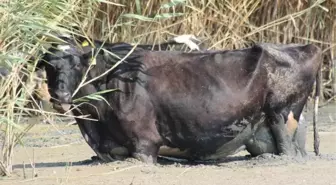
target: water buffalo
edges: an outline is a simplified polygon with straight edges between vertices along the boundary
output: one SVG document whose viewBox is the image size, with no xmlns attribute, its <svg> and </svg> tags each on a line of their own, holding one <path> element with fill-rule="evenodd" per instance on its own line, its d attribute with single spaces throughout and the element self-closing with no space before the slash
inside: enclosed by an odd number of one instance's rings
<svg viewBox="0 0 336 185">
<path fill-rule="evenodd" d="M 45 54 L 38 67 L 46 69 L 50 94 L 55 98 L 54 103 L 59 105 L 59 110 L 68 109 L 70 104 L 76 107 L 72 112 L 76 115 L 89 114 L 94 118 L 99 120 L 100 127 L 96 127 L 91 121 L 76 119 L 85 139 L 100 158 L 106 161 L 131 156 L 148 163 L 156 162 L 157 155 L 176 156 L 192 160 L 212 160 L 222 158 L 233 153 L 242 146 L 246 147 L 248 151 L 255 155 L 265 152 L 290 155 L 305 154 L 304 140 L 302 144 L 305 133 L 300 132 L 301 125 L 297 123 L 301 115 L 302 110 L 312 89 L 321 60 L 321 50 L 314 45 L 279 45 L 265 43 L 238 50 L 214 51 L 207 51 L 187 53 L 172 51 L 150 51 L 121 44 L 110 48 L 114 55 L 109 55 L 103 50 L 94 50 L 89 46 L 82 48 L 69 45 L 59 50 L 51 47 L 50 53 Z M 115 55 L 126 60 L 100 78 L 84 86 L 74 95 L 76 89 L 89 67 L 92 55 L 96 55 L 96 64 L 87 74 L 87 80 L 91 80 L 102 74 L 112 67 L 119 60 Z M 93 100 L 83 104 L 72 102 L 73 98 L 82 97 L 106 89 L 117 89 L 117 91 L 102 94 L 109 104 L 103 101 Z M 126 56 L 131 51 L 130 55 Z"/>
</svg>

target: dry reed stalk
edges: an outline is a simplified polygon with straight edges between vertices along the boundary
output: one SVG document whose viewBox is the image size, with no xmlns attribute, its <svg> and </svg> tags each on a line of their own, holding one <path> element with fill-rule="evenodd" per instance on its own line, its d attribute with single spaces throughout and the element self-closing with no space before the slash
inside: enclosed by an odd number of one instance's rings
<svg viewBox="0 0 336 185">
<path fill-rule="evenodd" d="M 25 162 L 23 162 L 23 178 L 26 179 L 26 171 Z"/>
<path fill-rule="evenodd" d="M 331 62 L 332 64 L 331 66 L 332 82 L 333 96 L 336 96 L 336 46 L 334 46 L 334 47 L 330 49 Z M 332 40 L 331 38 L 332 43 L 335 43 L 336 45 L 336 15 L 335 18 L 332 22 L 332 26 L 331 33 L 330 33 Z M 336 7 L 336 2 L 335 5 Z"/>
</svg>

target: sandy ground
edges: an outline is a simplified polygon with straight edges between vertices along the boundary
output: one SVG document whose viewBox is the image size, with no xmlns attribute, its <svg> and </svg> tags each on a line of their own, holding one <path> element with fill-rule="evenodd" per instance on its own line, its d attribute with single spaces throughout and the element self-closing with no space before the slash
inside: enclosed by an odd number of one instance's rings
<svg viewBox="0 0 336 185">
<path fill-rule="evenodd" d="M 329 185 L 336 184 L 336 121 L 335 108 L 328 111 L 324 111 L 321 115 L 325 114 L 319 126 L 321 141 L 320 147 L 321 155 L 317 157 L 313 155 L 312 140 L 313 135 L 311 126 L 308 133 L 307 150 L 310 154 L 305 158 L 295 159 L 270 155 L 261 156 L 254 158 L 249 158 L 246 152 L 242 152 L 219 163 L 189 164 L 191 163 L 168 161 L 163 159 L 156 165 L 147 165 L 132 159 L 104 164 L 100 164 L 97 162 L 92 162 L 91 158 L 94 154 L 82 138 L 76 126 L 67 126 L 64 124 L 57 125 L 58 131 L 51 125 L 40 124 L 33 128 L 24 140 L 25 146 L 15 147 L 14 168 L 13 176 L 0 179 L 0 185 L 8 184 L 13 185 L 25 184 L 34 185 L 63 184 L 93 185 L 106 184 L 129 185 L 175 185 L 179 184 L 202 185 L 215 185 L 219 184 L 238 185 L 252 184 L 265 185 L 275 184 L 316 185 Z M 35 168 L 30 167 L 31 162 L 35 162 Z"/>
</svg>

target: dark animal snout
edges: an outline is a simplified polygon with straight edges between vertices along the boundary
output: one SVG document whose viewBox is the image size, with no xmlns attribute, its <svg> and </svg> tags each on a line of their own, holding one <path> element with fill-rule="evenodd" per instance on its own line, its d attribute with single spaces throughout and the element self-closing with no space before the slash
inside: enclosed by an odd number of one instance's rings
<svg viewBox="0 0 336 185">
<path fill-rule="evenodd" d="M 56 97 L 55 98 L 61 103 L 71 103 L 72 100 L 70 92 L 64 91 L 56 91 L 55 93 Z"/>
</svg>

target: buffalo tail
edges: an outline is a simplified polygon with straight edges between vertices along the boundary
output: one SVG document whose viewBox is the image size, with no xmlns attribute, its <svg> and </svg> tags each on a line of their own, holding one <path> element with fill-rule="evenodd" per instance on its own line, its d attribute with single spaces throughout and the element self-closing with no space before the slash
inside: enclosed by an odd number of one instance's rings
<svg viewBox="0 0 336 185">
<path fill-rule="evenodd" d="M 321 75 L 321 67 L 319 67 L 316 77 L 315 95 L 314 104 L 313 124 L 314 136 L 314 152 L 317 157 L 319 154 L 319 149 L 320 139 L 317 127 L 318 115 L 318 109 L 319 99 L 320 91 L 321 79 L 320 81 Z"/>
</svg>

